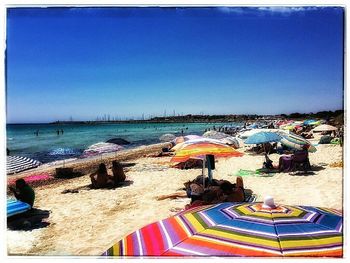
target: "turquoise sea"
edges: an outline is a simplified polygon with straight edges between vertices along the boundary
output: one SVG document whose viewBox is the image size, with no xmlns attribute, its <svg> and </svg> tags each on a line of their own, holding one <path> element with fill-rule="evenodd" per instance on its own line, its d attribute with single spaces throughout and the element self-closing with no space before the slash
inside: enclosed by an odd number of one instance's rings
<svg viewBox="0 0 350 263">
<path fill-rule="evenodd" d="M 240 124 L 228 123 L 148 123 L 140 124 L 41 124 L 8 124 L 6 129 L 7 131 L 7 147 L 10 151 L 10 155 L 17 155 L 29 157 L 40 161 L 44 163 L 59 160 L 79 157 L 83 151 L 91 145 L 100 142 L 105 142 L 109 139 L 118 137 L 126 140 L 131 143 L 124 148 L 134 148 L 138 146 L 151 144 L 160 142 L 159 137 L 164 134 L 170 133 L 179 136 L 183 129 L 184 135 L 193 134 L 202 135 L 206 129 L 225 125 L 236 126 Z M 63 135 L 61 132 L 57 135 L 57 130 L 63 130 Z M 38 136 L 34 132 L 39 131 Z"/>
</svg>

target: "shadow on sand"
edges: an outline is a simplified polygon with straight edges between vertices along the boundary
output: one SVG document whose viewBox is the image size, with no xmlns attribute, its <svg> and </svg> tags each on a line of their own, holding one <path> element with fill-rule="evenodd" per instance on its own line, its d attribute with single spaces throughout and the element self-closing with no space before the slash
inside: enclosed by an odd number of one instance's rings
<svg viewBox="0 0 350 263">
<path fill-rule="evenodd" d="M 129 180 L 125 180 L 124 182 L 120 183 L 116 186 L 103 188 L 93 188 L 92 184 L 90 184 L 86 185 L 71 189 L 66 189 L 61 192 L 62 194 L 73 193 L 79 193 L 79 191 L 84 190 L 115 190 L 115 189 L 129 186 L 133 184 L 133 181 Z"/>
<path fill-rule="evenodd" d="M 44 228 L 45 227 L 49 225 L 50 225 L 50 223 L 43 220 L 48 218 L 50 214 L 50 211 L 46 210 L 36 209 L 38 208 L 32 208 L 32 209 L 24 213 L 12 216 L 12 217 L 7 218 L 7 228 L 11 230 L 19 230 L 30 231 L 34 229 Z"/>
</svg>

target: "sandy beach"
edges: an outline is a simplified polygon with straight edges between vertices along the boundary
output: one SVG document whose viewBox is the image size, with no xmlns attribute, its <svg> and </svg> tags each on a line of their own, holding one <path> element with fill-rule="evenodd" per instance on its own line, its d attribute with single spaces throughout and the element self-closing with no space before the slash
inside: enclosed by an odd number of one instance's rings
<svg viewBox="0 0 350 263">
<path fill-rule="evenodd" d="M 181 191 L 183 184 L 201 174 L 201 169 L 194 169 L 182 170 L 171 167 L 170 157 L 143 157 L 122 162 L 127 165 L 125 169 L 127 178 L 124 186 L 113 189 L 89 189 L 90 179 L 87 175 L 50 184 L 35 187 L 36 195 L 35 207 L 44 210 L 50 211 L 50 215 L 46 220 L 47 226 L 29 231 L 19 231 L 7 230 L 7 246 L 9 255 L 48 255 L 83 256 L 100 255 L 114 243 L 130 233 L 145 225 L 175 214 L 190 202 L 189 198 L 168 199 L 157 201 L 157 196 L 169 194 Z M 333 163 L 342 161 L 343 156 L 341 147 L 337 145 L 317 145 L 317 152 L 309 154 L 310 162 L 313 168 L 313 173 L 308 175 L 294 175 L 286 173 L 277 173 L 266 176 L 243 176 L 245 188 L 250 189 L 258 196 L 257 201 L 263 201 L 264 197 L 268 195 L 273 196 L 277 204 L 320 206 L 342 210 L 343 202 L 343 167 L 333 167 Z M 253 170 L 261 168 L 264 157 L 246 152 L 244 147 L 237 149 L 244 153 L 243 157 L 223 159 L 217 159 L 216 168 L 213 174 L 215 179 L 225 179 L 235 183 L 237 172 L 241 169 Z M 278 164 L 279 154 L 270 154 L 274 164 Z M 75 193 L 61 193 L 65 190 L 75 190 L 79 191 Z"/>
</svg>

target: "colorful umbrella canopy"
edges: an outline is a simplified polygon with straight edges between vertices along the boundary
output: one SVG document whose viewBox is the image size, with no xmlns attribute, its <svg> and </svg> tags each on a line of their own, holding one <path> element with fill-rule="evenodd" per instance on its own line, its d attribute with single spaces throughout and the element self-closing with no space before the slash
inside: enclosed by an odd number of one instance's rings
<svg viewBox="0 0 350 263">
<path fill-rule="evenodd" d="M 286 146 L 296 150 L 302 150 L 304 145 L 307 145 L 308 147 L 308 151 L 311 152 L 316 152 L 317 150 L 309 141 L 304 138 L 293 133 L 280 132 L 276 132 L 283 138 L 280 141 L 280 143 Z"/>
<path fill-rule="evenodd" d="M 248 137 L 249 138 L 245 140 L 245 144 L 261 144 L 271 142 L 277 142 L 281 140 L 282 138 L 280 135 L 274 132 L 258 132 L 260 133 L 256 133 Z"/>
<path fill-rule="evenodd" d="M 182 148 L 181 148 L 175 152 L 175 156 L 170 160 L 173 162 L 182 162 L 186 161 L 190 158 L 208 155 L 213 155 L 217 157 L 236 157 L 244 155 L 233 148 L 222 143 L 216 143 L 212 141 L 209 141 L 197 139 L 198 140 L 192 140 L 185 143 Z"/>
<path fill-rule="evenodd" d="M 306 120 L 302 123 L 307 126 L 318 125 L 322 122 L 318 121 L 315 121 L 317 120 L 309 119 L 311 120 Z"/>
<path fill-rule="evenodd" d="M 320 125 L 313 129 L 312 131 L 316 132 L 329 131 L 335 131 L 339 130 L 335 127 L 330 125 L 325 124 L 321 124 L 323 125 Z"/>
<path fill-rule="evenodd" d="M 186 145 L 192 144 L 196 143 L 207 142 L 218 144 L 226 145 L 226 143 L 221 140 L 212 139 L 210 138 L 200 137 L 198 138 L 192 139 L 176 144 L 173 148 L 172 146 L 171 150 L 176 151 L 180 149 Z"/>
<path fill-rule="evenodd" d="M 316 207 L 279 205 L 274 208 L 265 207 L 262 203 L 222 203 L 214 205 L 196 207 L 163 220 L 148 225 L 125 237 L 102 254 L 106 256 L 206 256 L 287 257 L 291 256 L 298 257 L 342 257 L 343 236 L 342 231 L 342 223 L 343 219 L 340 213 L 334 210 Z"/>
</svg>

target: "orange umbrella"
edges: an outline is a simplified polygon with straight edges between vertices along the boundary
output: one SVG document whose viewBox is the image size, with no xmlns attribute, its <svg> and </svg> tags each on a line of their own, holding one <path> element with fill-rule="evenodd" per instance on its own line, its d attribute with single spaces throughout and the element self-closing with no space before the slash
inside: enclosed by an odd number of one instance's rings
<svg viewBox="0 0 350 263">
<path fill-rule="evenodd" d="M 194 157 L 199 157 L 209 155 L 213 155 L 216 157 L 238 157 L 243 156 L 243 153 L 237 151 L 233 148 L 229 146 L 222 144 L 217 144 L 212 142 L 208 142 L 202 141 L 201 142 L 185 145 L 180 149 L 175 152 L 175 156 L 170 160 L 173 162 L 183 162 L 188 160 L 189 158 Z"/>
</svg>

